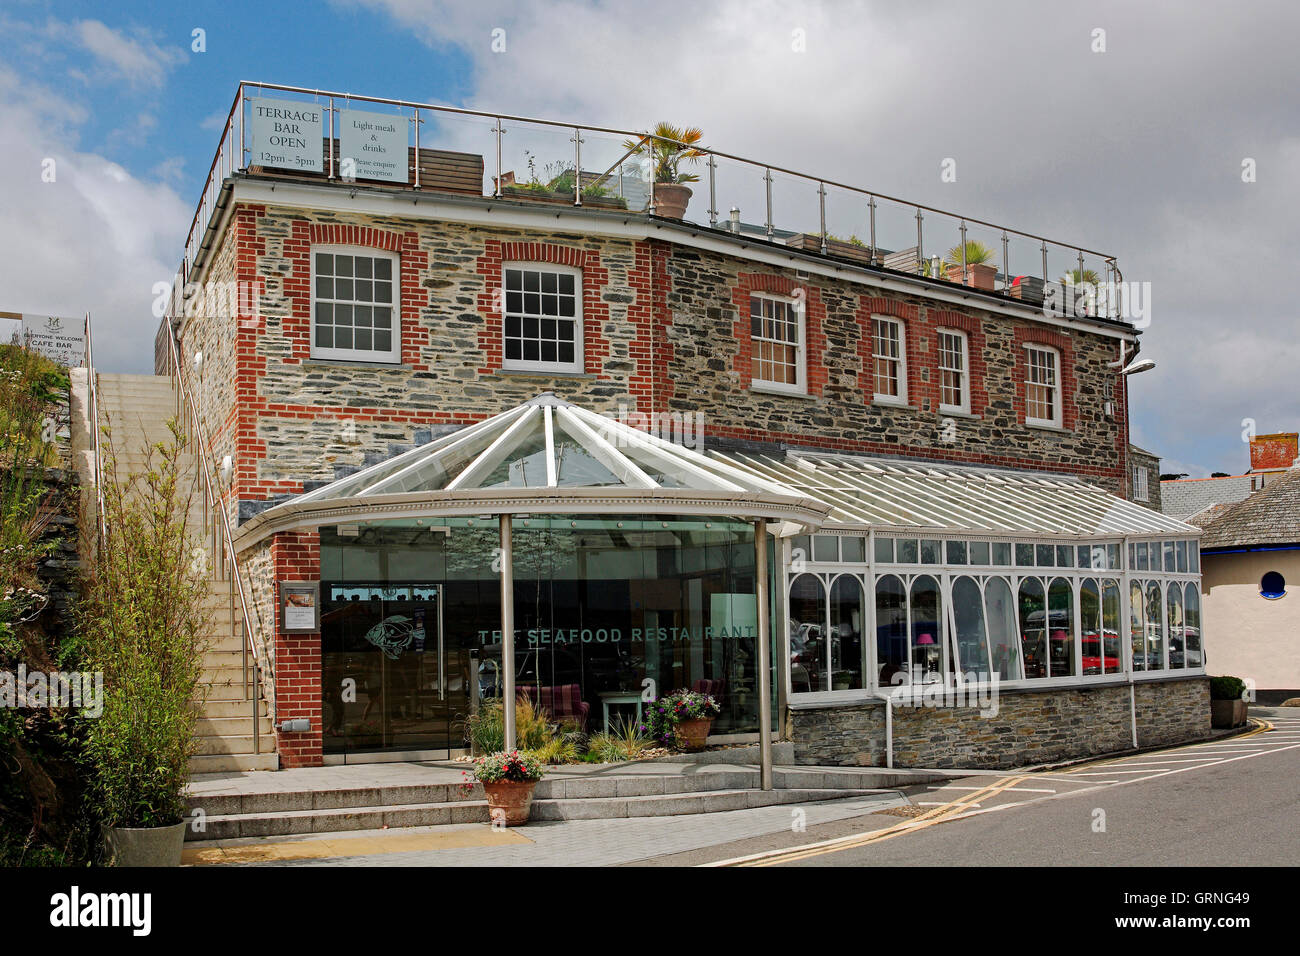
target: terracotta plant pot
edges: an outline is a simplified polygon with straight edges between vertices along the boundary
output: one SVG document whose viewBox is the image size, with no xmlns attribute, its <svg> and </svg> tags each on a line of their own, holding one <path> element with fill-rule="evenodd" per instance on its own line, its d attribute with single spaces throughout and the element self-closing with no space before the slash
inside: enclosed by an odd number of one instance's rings
<svg viewBox="0 0 1300 956">
<path fill-rule="evenodd" d="M 1238 727 L 1246 723 L 1248 713 L 1247 702 L 1238 699 L 1236 700 L 1211 700 L 1211 709 L 1212 727 L 1220 729 Z"/>
<path fill-rule="evenodd" d="M 703 750 L 713 722 L 712 717 L 703 719 L 687 720 L 680 722 L 677 726 L 677 733 L 687 751 L 696 751 Z"/>
<path fill-rule="evenodd" d="M 536 781 L 499 781 L 481 783 L 488 803 L 490 818 L 494 826 L 518 826 L 528 822 Z"/>
<path fill-rule="evenodd" d="M 962 270 L 960 265 L 950 266 L 948 270 L 948 280 L 977 289 L 985 291 L 994 291 L 997 272 L 996 267 L 982 263 L 968 263 L 966 267 L 966 281 L 962 282 Z"/>
<path fill-rule="evenodd" d="M 101 827 L 108 858 L 115 867 L 171 867 L 180 865 L 186 826 L 186 821 L 174 825 L 151 828 L 121 828 Z"/>
<path fill-rule="evenodd" d="M 693 194 L 691 189 L 683 185 L 674 183 L 656 183 L 654 187 L 655 214 L 666 218 L 683 219 L 689 200 Z"/>
</svg>

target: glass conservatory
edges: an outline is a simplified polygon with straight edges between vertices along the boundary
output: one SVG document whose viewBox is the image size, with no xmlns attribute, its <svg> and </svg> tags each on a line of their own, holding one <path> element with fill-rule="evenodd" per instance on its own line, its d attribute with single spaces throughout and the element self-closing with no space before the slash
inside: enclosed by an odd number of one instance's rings
<svg viewBox="0 0 1300 956">
<path fill-rule="evenodd" d="M 853 698 L 904 685 L 994 680 L 1023 687 L 1101 683 L 1205 672 L 1201 629 L 1198 530 L 1073 478 L 801 453 L 783 459 L 733 455 L 733 462 L 758 476 L 786 483 L 832 504 L 832 513 L 818 533 L 795 535 L 785 545 L 788 688 L 793 700 Z"/>
</svg>

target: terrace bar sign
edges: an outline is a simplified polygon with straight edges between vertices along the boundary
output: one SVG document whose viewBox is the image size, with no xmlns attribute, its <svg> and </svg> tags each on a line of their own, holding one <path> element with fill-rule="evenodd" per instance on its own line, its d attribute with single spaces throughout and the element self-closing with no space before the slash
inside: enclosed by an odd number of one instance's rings
<svg viewBox="0 0 1300 956">
<path fill-rule="evenodd" d="M 324 110 L 315 104 L 298 103 L 291 101 L 249 97 L 250 165 L 313 172 L 324 172 L 323 149 L 325 130 L 323 118 Z"/>
<path fill-rule="evenodd" d="M 339 116 L 340 174 L 345 180 L 358 178 L 407 183 L 409 176 L 409 120 L 404 117 L 367 111 L 341 110 Z"/>
</svg>

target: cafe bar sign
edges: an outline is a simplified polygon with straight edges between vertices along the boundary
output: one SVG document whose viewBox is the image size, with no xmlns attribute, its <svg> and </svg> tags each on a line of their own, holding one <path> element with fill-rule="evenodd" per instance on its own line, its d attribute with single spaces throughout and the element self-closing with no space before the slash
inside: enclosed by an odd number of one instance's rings
<svg viewBox="0 0 1300 956">
<path fill-rule="evenodd" d="M 249 97 L 248 133 L 251 153 L 250 165 L 289 169 L 305 172 L 324 172 L 323 147 L 325 138 L 324 109 L 317 105 L 291 101 Z"/>
<path fill-rule="evenodd" d="M 27 343 L 30 349 L 66 367 L 79 367 L 84 364 L 86 352 L 86 327 L 84 319 L 25 313 L 0 312 L 0 318 L 21 321 L 20 341 Z"/>
<path fill-rule="evenodd" d="M 342 109 L 339 114 L 340 164 L 339 174 L 345 181 L 358 178 L 406 183 L 409 179 L 409 120 L 403 117 L 379 113 Z"/>
</svg>

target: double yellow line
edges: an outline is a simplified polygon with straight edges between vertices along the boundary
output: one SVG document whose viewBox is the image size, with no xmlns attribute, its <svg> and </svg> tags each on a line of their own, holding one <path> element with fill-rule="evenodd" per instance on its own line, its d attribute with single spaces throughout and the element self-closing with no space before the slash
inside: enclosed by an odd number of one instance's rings
<svg viewBox="0 0 1300 956">
<path fill-rule="evenodd" d="M 822 855 L 865 846 L 924 829 L 951 819 L 971 808 L 972 804 L 1000 793 L 1027 779 L 1027 775 L 1003 777 L 994 783 L 928 811 L 914 818 L 884 829 L 862 833 L 786 850 L 769 851 L 749 856 L 705 865 L 710 866 L 770 866 L 784 864 Z"/>
</svg>

